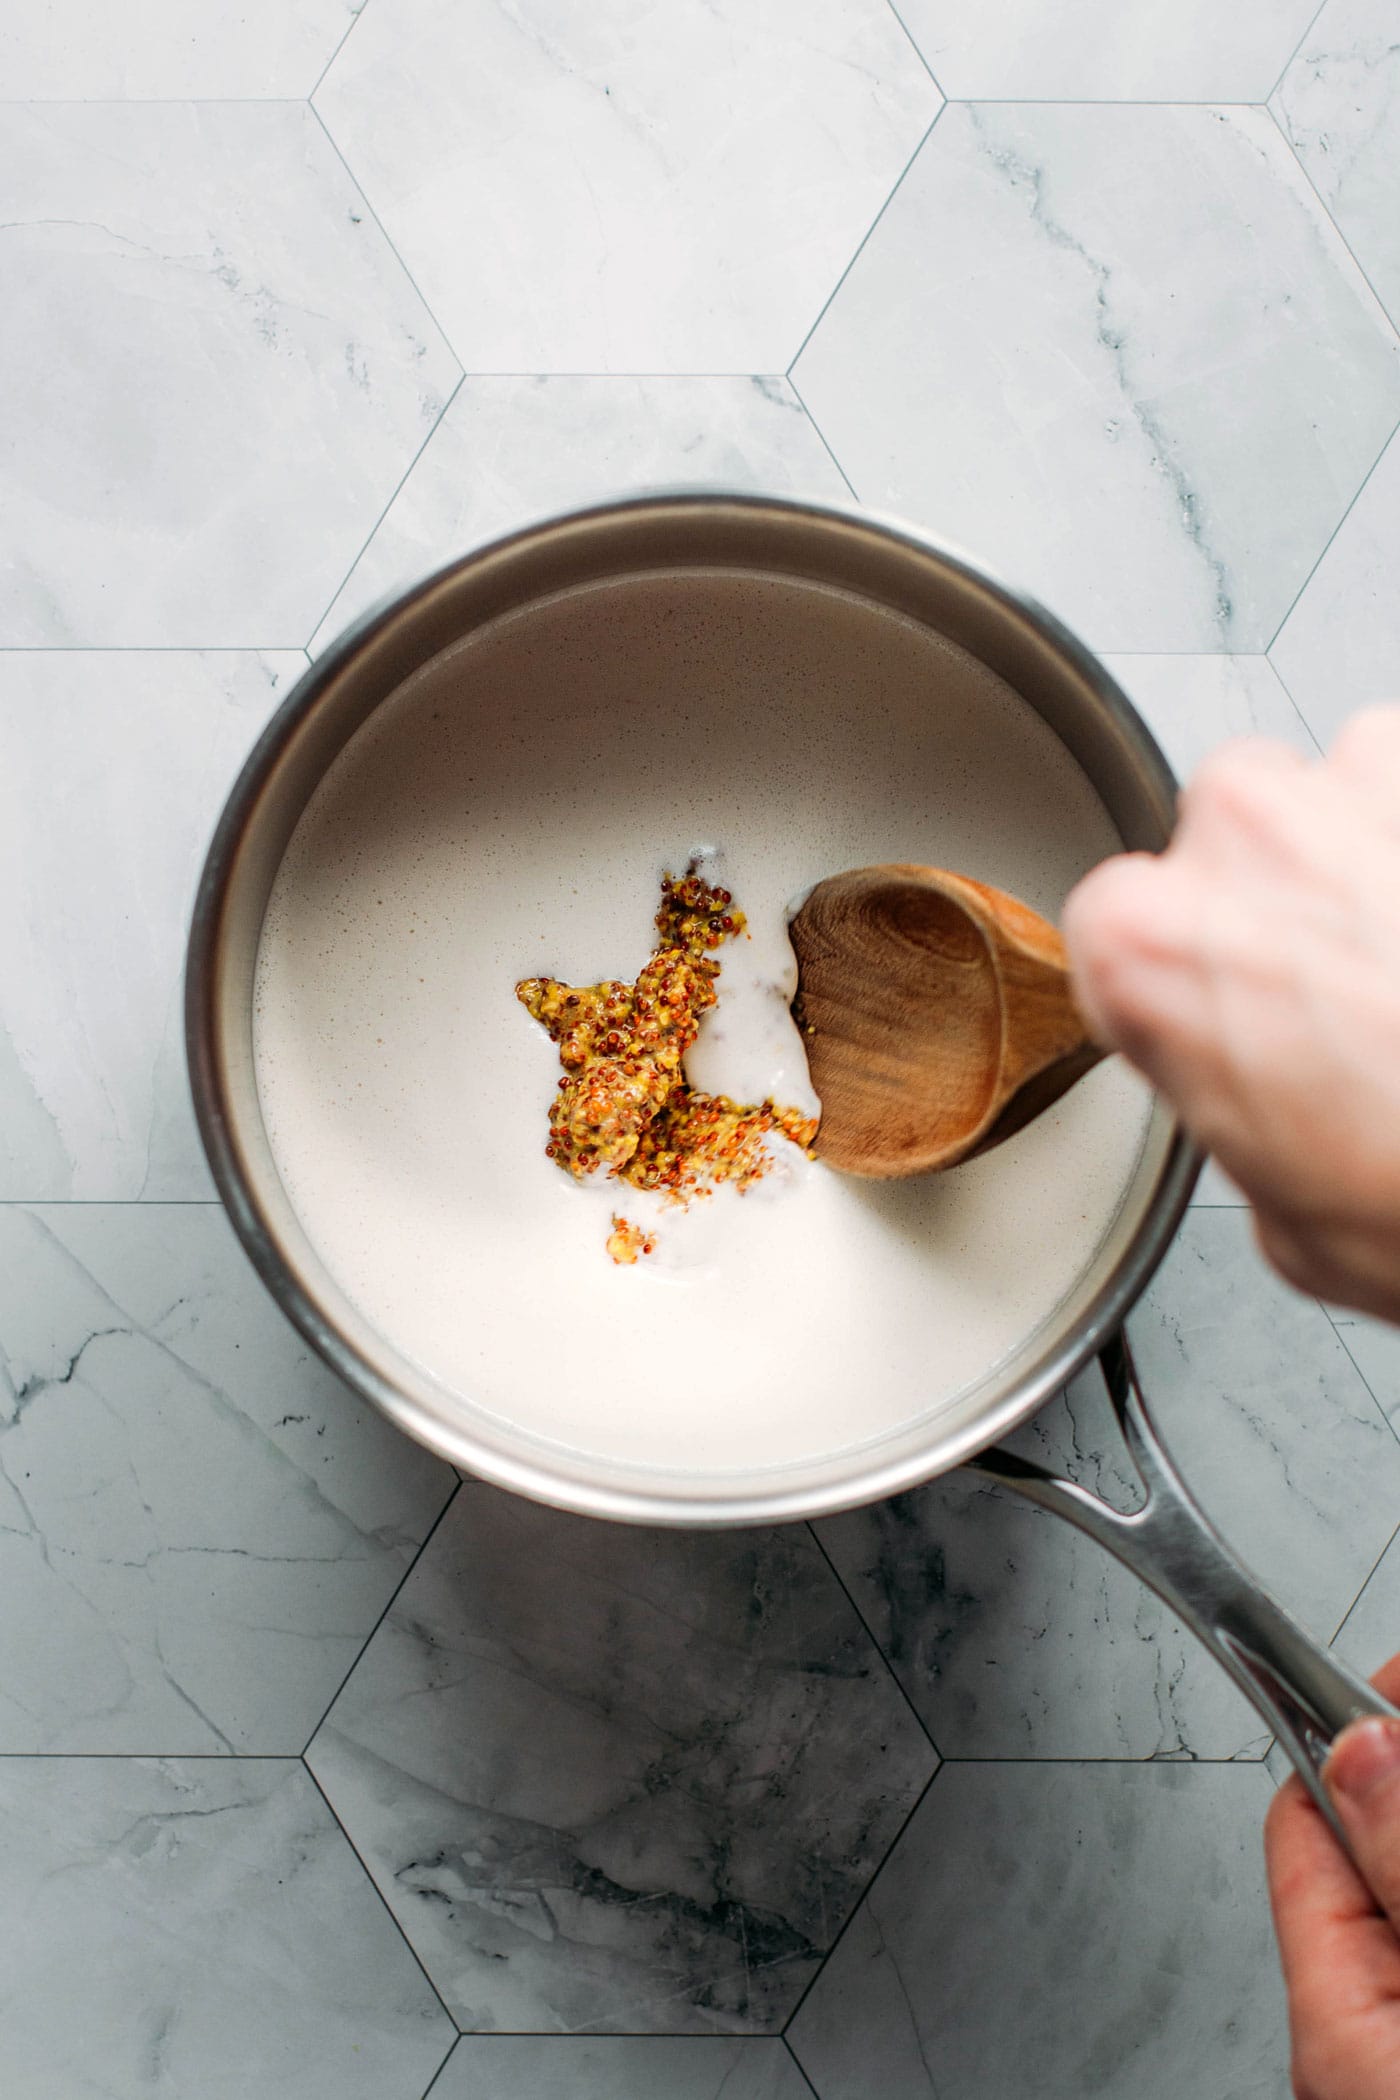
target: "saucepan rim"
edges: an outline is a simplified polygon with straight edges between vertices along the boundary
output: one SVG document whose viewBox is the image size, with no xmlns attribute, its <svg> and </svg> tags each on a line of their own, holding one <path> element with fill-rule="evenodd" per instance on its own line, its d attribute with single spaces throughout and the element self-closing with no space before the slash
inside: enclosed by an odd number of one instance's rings
<svg viewBox="0 0 1400 2100">
<path fill-rule="evenodd" d="M 186 1050 L 197 1123 L 214 1182 L 240 1242 L 270 1293 L 306 1341 L 335 1372 L 405 1432 L 482 1479 L 564 1510 L 637 1523 L 704 1528 L 798 1520 L 836 1512 L 904 1491 L 978 1454 L 1034 1412 L 1116 1335 L 1177 1234 L 1203 1161 L 1195 1146 L 1175 1127 L 1142 1216 L 1099 1290 L 1020 1379 L 972 1419 L 950 1428 L 930 1419 L 927 1445 L 879 1461 L 880 1445 L 851 1451 L 849 1469 L 813 1484 L 783 1487 L 755 1472 L 753 1489 L 685 1494 L 656 1488 L 641 1469 L 625 1487 L 571 1476 L 566 1464 L 495 1449 L 444 1423 L 422 1396 L 435 1383 L 386 1343 L 383 1355 L 392 1375 L 347 1334 L 284 1244 L 248 1169 L 220 1047 L 220 996 L 230 898 L 243 842 L 286 744 L 362 650 L 456 577 L 568 529 L 656 508 L 666 513 L 714 505 L 825 521 L 893 541 L 943 567 L 1035 631 L 1064 661 L 1108 715 L 1167 797 L 1177 783 L 1155 739 L 1106 668 L 1051 611 L 962 550 L 914 525 L 853 505 L 707 486 L 645 489 L 543 517 L 483 543 L 371 606 L 314 660 L 271 717 L 236 778 L 216 824 L 195 895 L 188 944 L 185 993 Z"/>
</svg>

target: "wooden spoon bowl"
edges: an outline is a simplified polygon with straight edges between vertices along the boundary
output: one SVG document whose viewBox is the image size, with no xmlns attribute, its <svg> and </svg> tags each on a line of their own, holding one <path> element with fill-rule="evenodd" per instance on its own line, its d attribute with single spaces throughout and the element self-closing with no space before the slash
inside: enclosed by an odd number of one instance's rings
<svg viewBox="0 0 1400 2100">
<path fill-rule="evenodd" d="M 1073 999 L 1063 940 L 1054 926 L 1007 893 L 939 869 L 903 863 L 849 871 L 816 884 L 788 928 L 800 970 L 793 1013 L 804 1035 L 812 1081 L 823 1105 L 816 1154 L 841 1171 L 883 1179 L 950 1167 L 1001 1142 L 1050 1105 L 1102 1058 Z"/>
</svg>

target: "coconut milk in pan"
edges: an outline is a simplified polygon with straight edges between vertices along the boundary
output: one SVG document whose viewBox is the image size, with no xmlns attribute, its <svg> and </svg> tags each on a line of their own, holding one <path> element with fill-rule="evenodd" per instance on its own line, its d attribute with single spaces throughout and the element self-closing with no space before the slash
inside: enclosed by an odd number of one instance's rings
<svg viewBox="0 0 1400 2100">
<path fill-rule="evenodd" d="M 703 571 L 591 586 L 494 622 L 433 660 L 380 708 L 338 756 L 303 815 L 275 881 L 259 948 L 254 1033 L 260 1102 L 280 1174 L 309 1238 L 346 1294 L 397 1349 L 488 1410 L 575 1450 L 668 1469 L 778 1466 L 860 1445 L 952 1401 L 1049 1319 L 1089 1266 L 1121 1204 L 1145 1139 L 1149 1097 L 1119 1060 L 1103 1064 L 1044 1118 L 984 1158 L 939 1178 L 880 1185 L 848 1181 L 791 1154 L 746 1197 L 726 1189 L 686 1212 L 647 1210 L 657 1254 L 619 1269 L 604 1251 L 611 1214 L 643 1215 L 636 1193 L 617 1183 L 579 1188 L 543 1155 L 558 1052 L 513 997 L 519 977 L 633 978 L 650 949 L 660 875 L 709 848 L 708 869 L 747 914 L 752 939 L 721 949 L 720 1001 L 688 1063 L 694 1083 L 747 1100 L 807 1101 L 802 1051 L 785 1011 L 791 983 L 785 907 L 821 875 L 869 862 L 929 861 L 999 885 L 1053 918 L 1077 877 L 1120 842 L 1106 811 L 1066 748 L 1006 683 L 922 626 L 824 586 Z"/>
</svg>

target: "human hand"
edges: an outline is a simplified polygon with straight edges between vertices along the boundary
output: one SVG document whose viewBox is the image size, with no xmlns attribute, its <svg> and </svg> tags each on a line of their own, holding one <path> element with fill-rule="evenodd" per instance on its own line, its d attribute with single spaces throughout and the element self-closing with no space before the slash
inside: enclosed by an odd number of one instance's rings
<svg viewBox="0 0 1400 2100">
<path fill-rule="evenodd" d="M 1258 1240 L 1277 1270 L 1303 1290 L 1400 1319 L 1400 706 L 1354 716 L 1327 760 L 1313 762 L 1264 741 L 1231 744 L 1208 761 L 1183 793 L 1179 827 L 1165 854 L 1116 857 L 1092 872 L 1068 900 L 1063 923 L 1079 999 L 1095 1035 L 1139 1066 L 1236 1182 L 1254 1207 Z"/>
<path fill-rule="evenodd" d="M 1400 2091 L 1400 1721 L 1372 1720 L 1354 1724 L 1339 1737 L 1323 1774 L 1361 1872 L 1347 1859 L 1300 1780 L 1293 1778 L 1277 1793 L 1267 1816 L 1265 1839 L 1271 1897 L 1289 2005 L 1294 2093 L 1298 2100 L 1393 2100 Z M 1385 1697 L 1400 1704 L 1400 1660 L 1398 1655 L 1373 1680 Z"/>
</svg>

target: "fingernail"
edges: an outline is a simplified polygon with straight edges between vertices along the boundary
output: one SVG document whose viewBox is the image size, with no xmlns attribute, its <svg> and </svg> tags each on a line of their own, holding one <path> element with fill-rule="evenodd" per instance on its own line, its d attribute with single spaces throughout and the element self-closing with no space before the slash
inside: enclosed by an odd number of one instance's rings
<svg viewBox="0 0 1400 2100">
<path fill-rule="evenodd" d="M 1400 1777 L 1400 1719 L 1373 1716 L 1349 1725 L 1337 1739 L 1324 1769 L 1323 1777 L 1332 1794 L 1359 1804 L 1380 1787 Z"/>
</svg>

